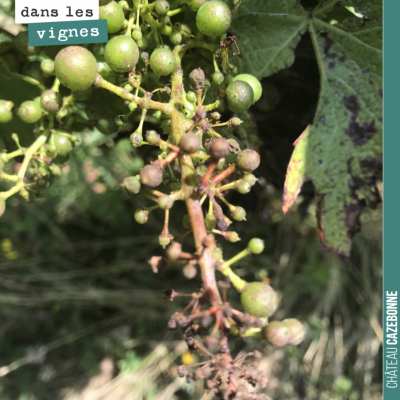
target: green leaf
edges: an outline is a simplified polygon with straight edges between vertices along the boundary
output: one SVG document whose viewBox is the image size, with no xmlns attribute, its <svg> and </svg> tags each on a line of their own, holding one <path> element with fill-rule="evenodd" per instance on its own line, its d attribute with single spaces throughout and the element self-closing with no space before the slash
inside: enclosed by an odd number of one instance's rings
<svg viewBox="0 0 400 400">
<path fill-rule="evenodd" d="M 233 63 L 238 67 L 239 71 L 249 73 L 259 78 L 265 77 L 291 65 L 294 61 L 294 52 L 296 47 L 307 27 L 307 17 L 298 0 L 242 0 L 231 26 L 230 31 L 237 37 L 240 44 L 240 50 L 244 56 L 243 60 L 236 58 Z"/>
</svg>

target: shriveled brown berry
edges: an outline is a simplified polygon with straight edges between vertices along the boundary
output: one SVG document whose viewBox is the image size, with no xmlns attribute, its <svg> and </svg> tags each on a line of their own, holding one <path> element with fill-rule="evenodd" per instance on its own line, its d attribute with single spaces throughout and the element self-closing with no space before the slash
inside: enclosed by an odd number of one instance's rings
<svg viewBox="0 0 400 400">
<path fill-rule="evenodd" d="M 209 148 L 209 152 L 211 156 L 214 160 L 218 160 L 222 158 L 224 158 L 228 155 L 230 151 L 230 147 L 228 142 L 226 139 L 222 138 L 218 138 L 214 140 L 210 144 Z"/>
<path fill-rule="evenodd" d="M 288 345 L 292 345 L 295 346 L 299 344 L 304 340 L 305 334 L 305 329 L 302 323 L 296 319 L 292 318 L 288 319 L 286 319 L 281 322 L 289 329 L 289 334 Z"/>
<path fill-rule="evenodd" d="M 182 249 L 180 244 L 177 242 L 173 242 L 168 248 L 166 252 L 167 258 L 171 260 L 176 260 L 180 258 L 182 253 Z"/>
<path fill-rule="evenodd" d="M 179 145 L 180 149 L 185 153 L 190 154 L 194 153 L 198 151 L 201 145 L 200 141 L 200 137 L 194 133 L 188 133 L 183 136 L 180 140 Z"/>
<path fill-rule="evenodd" d="M 205 75 L 202 69 L 201 68 L 197 68 L 192 71 L 189 76 L 190 81 L 192 89 L 198 91 L 202 91 L 204 87 L 205 81 Z"/>
<path fill-rule="evenodd" d="M 248 149 L 243 151 L 237 156 L 236 161 L 236 165 L 239 169 L 243 171 L 250 172 L 254 170 L 259 166 L 260 162 L 260 156 L 257 152 L 253 150 Z"/>
<path fill-rule="evenodd" d="M 288 344 L 290 336 L 290 332 L 288 327 L 283 322 L 277 321 L 273 321 L 266 326 L 264 330 L 264 336 L 267 341 L 276 347 L 282 347 Z"/>
<path fill-rule="evenodd" d="M 141 169 L 140 173 L 140 177 L 141 183 L 145 185 L 153 188 L 159 186 L 162 182 L 163 176 L 163 172 L 161 168 L 157 166 L 149 164 L 150 165 L 146 165 Z"/>
</svg>

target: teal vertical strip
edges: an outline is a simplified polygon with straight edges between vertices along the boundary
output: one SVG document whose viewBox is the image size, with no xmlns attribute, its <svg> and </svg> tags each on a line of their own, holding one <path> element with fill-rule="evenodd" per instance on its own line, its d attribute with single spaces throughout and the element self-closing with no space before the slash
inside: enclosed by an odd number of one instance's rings
<svg viewBox="0 0 400 400">
<path fill-rule="evenodd" d="M 84 21 L 67 21 L 43 23 L 36 23 L 28 24 L 29 44 L 31 46 L 41 46 L 64 45 L 80 44 L 99 43 L 105 43 L 108 41 L 107 22 L 106 20 L 86 20 Z"/>
<path fill-rule="evenodd" d="M 399 328 L 398 301 L 400 293 L 400 261 L 399 257 L 400 239 L 399 231 L 400 227 L 400 184 L 399 180 L 400 162 L 400 77 L 399 73 L 400 59 L 400 47 L 399 43 L 400 29 L 398 18 L 400 14 L 400 0 L 385 0 L 384 5 L 384 110 L 384 257 L 383 302 L 384 306 L 383 323 L 383 400 L 400 400 L 399 363 Z"/>
</svg>

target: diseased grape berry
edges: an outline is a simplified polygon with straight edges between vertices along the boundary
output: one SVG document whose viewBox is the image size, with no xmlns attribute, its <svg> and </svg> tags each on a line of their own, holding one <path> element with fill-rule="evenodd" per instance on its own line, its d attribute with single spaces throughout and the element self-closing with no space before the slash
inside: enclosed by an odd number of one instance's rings
<svg viewBox="0 0 400 400">
<path fill-rule="evenodd" d="M 252 75 L 248 74 L 239 74 L 232 79 L 232 82 L 237 81 L 242 81 L 246 82 L 251 86 L 253 90 L 254 96 L 253 104 L 258 101 L 261 97 L 262 93 L 262 87 L 260 82 L 257 78 Z"/>
<path fill-rule="evenodd" d="M 208 1 L 209 0 L 189 0 L 191 1 L 187 2 L 187 5 L 190 10 L 193 11 L 197 12 L 204 3 Z"/>
<path fill-rule="evenodd" d="M 62 104 L 62 102 L 61 97 L 59 93 L 55 91 L 50 89 L 51 90 L 46 90 L 41 96 L 41 104 L 44 110 L 51 114 L 57 113 L 61 108 Z"/>
<path fill-rule="evenodd" d="M 223 138 L 217 138 L 210 143 L 209 150 L 210 156 L 215 160 L 220 160 L 218 159 L 225 158 L 230 152 L 230 148 L 229 144 L 227 140 Z"/>
<path fill-rule="evenodd" d="M 162 183 L 163 177 L 163 173 L 162 169 L 157 166 L 149 164 L 150 165 L 145 165 L 140 171 L 140 177 L 141 183 L 145 185 L 153 188 L 158 186 Z"/>
<path fill-rule="evenodd" d="M 183 275 L 188 279 L 193 279 L 195 278 L 197 274 L 197 270 L 196 267 L 190 264 L 187 264 L 183 269 Z"/>
<path fill-rule="evenodd" d="M 171 50 L 164 48 L 159 48 L 154 50 L 150 57 L 150 66 L 153 71 L 154 72 L 159 75 L 164 76 L 170 75 L 174 71 L 176 67 L 176 62 L 175 57 Z"/>
<path fill-rule="evenodd" d="M 64 157 L 68 155 L 73 149 L 73 144 L 69 138 L 63 135 L 63 133 L 68 134 L 67 132 L 59 130 L 55 132 L 51 141 L 53 141 L 55 147 L 59 155 L 60 156 Z"/>
<path fill-rule="evenodd" d="M 243 307 L 245 311 L 254 316 L 260 318 L 268 317 L 272 315 L 276 310 L 278 305 L 278 297 L 275 291 L 268 285 L 261 282 L 254 282 L 247 284 L 241 294 L 241 302 Z"/>
<path fill-rule="evenodd" d="M 104 56 L 107 63 L 111 68 L 114 71 L 118 73 L 122 73 L 131 71 L 136 65 L 139 59 L 139 49 L 137 44 L 132 38 L 125 35 L 118 35 L 109 40 L 105 48 Z"/>
<path fill-rule="evenodd" d="M 15 47 L 16 47 L 18 51 L 27 56 L 30 56 L 39 54 L 42 48 L 39 46 L 29 46 L 29 36 L 28 31 L 21 31 L 15 36 L 14 41 Z"/>
<path fill-rule="evenodd" d="M 259 166 L 260 162 L 260 156 L 256 151 L 248 149 L 247 149 L 238 154 L 238 155 L 235 162 L 237 167 L 238 168 L 243 171 L 249 172 L 254 170 Z"/>
<path fill-rule="evenodd" d="M 170 36 L 169 38 L 171 43 L 175 45 L 180 44 L 182 40 L 182 36 L 179 32 L 173 31 Z"/>
<path fill-rule="evenodd" d="M 241 81 L 232 81 L 226 89 L 225 94 L 226 99 L 229 110 L 233 112 L 238 113 L 245 111 L 253 104 L 254 100 L 254 93 L 252 88 L 247 82 Z"/>
<path fill-rule="evenodd" d="M 246 211 L 241 207 L 236 207 L 236 209 L 231 213 L 232 217 L 235 221 L 240 221 L 245 220 L 246 216 Z"/>
<path fill-rule="evenodd" d="M 146 132 L 146 140 L 149 144 L 157 146 L 160 142 L 160 136 L 156 131 L 152 130 Z"/>
<path fill-rule="evenodd" d="M 141 31 L 140 28 L 138 29 L 134 29 L 132 32 L 132 38 L 137 41 L 141 39 L 142 39 L 143 36 Z"/>
<path fill-rule="evenodd" d="M 201 68 L 197 68 L 192 71 L 189 75 L 189 79 L 191 84 L 192 89 L 196 91 L 201 91 L 204 89 L 205 81 L 205 76 L 204 72 Z"/>
<path fill-rule="evenodd" d="M 196 99 L 196 94 L 194 92 L 190 91 L 186 94 L 186 99 L 191 103 L 195 103 L 197 98 Z"/>
<path fill-rule="evenodd" d="M 13 102 L 5 100 L 0 100 L 0 123 L 5 123 L 9 122 L 13 119 L 13 115 L 12 111 L 14 104 Z"/>
<path fill-rule="evenodd" d="M 72 90 L 78 91 L 87 89 L 93 85 L 97 75 L 97 63 L 95 58 L 91 52 L 84 48 L 79 46 L 68 46 L 60 51 L 55 58 L 55 72 L 57 77 L 63 85 Z"/>
<path fill-rule="evenodd" d="M 286 319 L 281 322 L 288 328 L 289 332 L 289 337 L 287 343 L 289 345 L 295 346 L 299 344 L 304 340 L 305 334 L 305 329 L 302 323 L 296 319 L 290 318 L 291 319 Z"/>
<path fill-rule="evenodd" d="M 174 203 L 174 201 L 172 197 L 168 195 L 164 195 L 164 196 L 158 198 L 158 199 L 157 203 L 160 208 L 164 210 L 168 210 L 171 209 Z"/>
<path fill-rule="evenodd" d="M 18 110 L 18 115 L 21 119 L 23 121 L 27 123 L 35 123 L 39 121 L 42 116 L 42 110 L 40 106 L 37 102 L 33 101 L 25 101 L 25 102 L 21 104 Z"/>
<path fill-rule="evenodd" d="M 134 148 L 139 147 L 141 146 L 143 141 L 143 137 L 141 132 L 135 131 L 130 136 L 130 142 Z"/>
<path fill-rule="evenodd" d="M 168 13 L 170 9 L 170 5 L 167 0 L 157 0 L 154 4 L 154 9 L 156 13 L 160 15 L 164 15 Z"/>
<path fill-rule="evenodd" d="M 277 321 L 273 321 L 266 326 L 263 330 L 263 335 L 266 340 L 271 344 L 276 347 L 282 347 L 288 344 L 288 341 L 290 337 L 290 332 L 287 326 L 283 322 Z"/>
<path fill-rule="evenodd" d="M 216 72 L 216 74 L 215 72 L 213 76 L 212 79 L 213 77 L 213 82 L 219 85 L 220 84 L 224 82 L 224 75 L 220 72 Z"/>
<path fill-rule="evenodd" d="M 190 230 L 192 229 L 189 215 L 187 214 L 185 214 L 182 219 L 182 224 L 185 229 Z"/>
<path fill-rule="evenodd" d="M 180 243 L 177 242 L 173 242 L 168 248 L 166 252 L 166 255 L 169 260 L 176 260 L 180 258 L 182 253 L 182 249 Z"/>
<path fill-rule="evenodd" d="M 124 17 L 124 13 L 120 5 L 116 1 L 112 1 L 107 4 L 99 7 L 99 19 L 103 20 L 107 20 L 107 31 L 110 33 L 115 33 L 119 31 L 123 28 L 125 19 Z"/>
<path fill-rule="evenodd" d="M 99 131 L 105 135 L 111 135 L 117 132 L 118 128 L 115 124 L 115 119 L 112 117 L 108 115 L 104 115 L 99 118 L 96 125 Z"/>
<path fill-rule="evenodd" d="M 134 214 L 134 218 L 137 223 L 140 224 L 144 224 L 148 222 L 149 216 L 149 212 L 146 210 L 148 209 L 140 208 L 142 209 L 137 209 Z"/>
<path fill-rule="evenodd" d="M 42 61 L 40 66 L 42 71 L 46 74 L 49 75 L 55 74 L 54 73 L 55 69 L 55 65 L 53 60 L 47 59 Z"/>
<path fill-rule="evenodd" d="M 217 219 L 216 218 L 213 214 L 207 214 L 204 219 L 205 223 L 206 229 L 210 231 L 216 228 Z"/>
<path fill-rule="evenodd" d="M 179 146 L 181 150 L 182 151 L 187 154 L 189 154 L 196 153 L 199 149 L 201 145 L 200 138 L 199 136 L 194 133 L 187 133 L 180 139 Z"/>
<path fill-rule="evenodd" d="M 124 179 L 122 185 L 122 187 L 127 195 L 135 195 L 139 193 L 141 188 L 141 184 L 139 179 L 135 176 L 131 176 Z"/>
<path fill-rule="evenodd" d="M 220 36 L 227 31 L 231 23 L 231 12 L 228 5 L 222 1 L 214 0 L 205 3 L 200 7 L 197 13 L 196 20 L 196 24 L 199 31 L 203 34 L 210 37 Z"/>
<path fill-rule="evenodd" d="M 258 238 L 254 238 L 250 240 L 248 244 L 248 247 L 253 254 L 259 254 L 263 252 L 265 246 L 264 245 L 264 241 Z"/>
</svg>

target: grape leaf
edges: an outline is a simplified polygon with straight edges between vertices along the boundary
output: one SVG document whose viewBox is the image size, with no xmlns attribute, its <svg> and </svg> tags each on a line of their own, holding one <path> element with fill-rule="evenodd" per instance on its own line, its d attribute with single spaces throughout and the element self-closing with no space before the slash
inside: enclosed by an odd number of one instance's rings
<svg viewBox="0 0 400 400">
<path fill-rule="evenodd" d="M 283 68 L 288 67 L 294 62 L 294 51 L 302 35 L 307 29 L 307 17 L 298 0 L 243 0 L 238 9 L 229 31 L 237 37 L 240 44 L 240 51 L 244 54 L 244 59 L 235 59 L 234 63 L 240 72 L 250 73 L 260 79 L 276 72 Z"/>
</svg>

